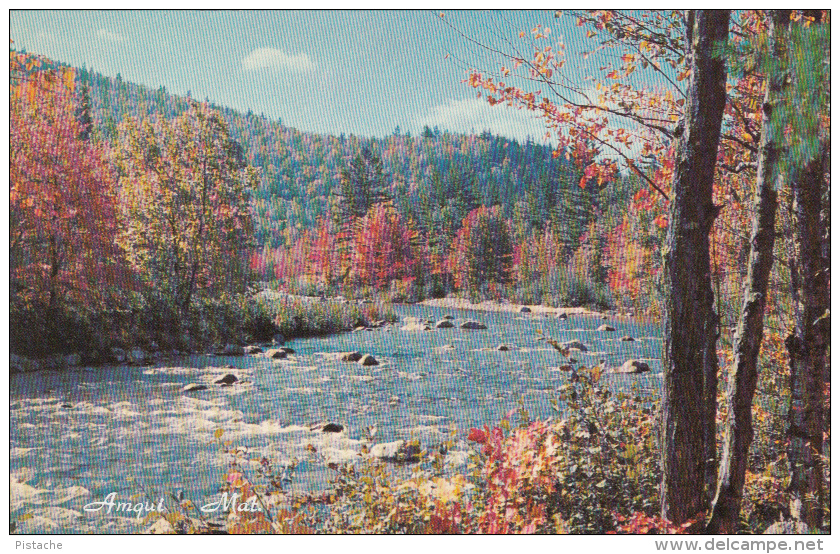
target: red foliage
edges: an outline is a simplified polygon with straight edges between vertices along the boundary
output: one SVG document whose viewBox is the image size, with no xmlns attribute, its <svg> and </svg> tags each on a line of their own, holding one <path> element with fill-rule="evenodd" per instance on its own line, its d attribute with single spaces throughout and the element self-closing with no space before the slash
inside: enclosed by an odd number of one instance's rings
<svg viewBox="0 0 840 554">
<path fill-rule="evenodd" d="M 129 286 L 128 276 L 122 273 L 119 252 L 114 243 L 116 231 L 114 179 L 101 146 L 79 139 L 81 127 L 74 114 L 73 72 L 65 69 L 34 72 L 12 83 L 10 98 L 10 276 L 19 299 L 29 306 L 37 304 L 53 307 L 61 300 L 72 300 L 90 308 L 101 304 L 107 297 L 107 282 L 120 287 Z"/>
<path fill-rule="evenodd" d="M 392 205 L 385 203 L 374 205 L 365 216 L 358 221 L 353 241 L 353 267 L 355 278 L 359 283 L 371 285 L 379 289 L 387 287 L 392 280 L 413 277 L 419 261 L 415 246 L 417 235 L 404 222 Z"/>
</svg>

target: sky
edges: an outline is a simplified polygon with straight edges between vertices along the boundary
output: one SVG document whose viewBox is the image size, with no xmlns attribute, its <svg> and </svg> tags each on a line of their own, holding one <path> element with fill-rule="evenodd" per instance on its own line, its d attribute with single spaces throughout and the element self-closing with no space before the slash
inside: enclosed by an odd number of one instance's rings
<svg viewBox="0 0 840 554">
<path fill-rule="evenodd" d="M 168 91 L 183 95 L 189 91 L 193 98 L 281 119 L 284 124 L 309 132 L 383 137 L 397 128 L 417 134 L 427 125 L 456 132 L 489 131 L 520 140 L 530 136 L 541 143 L 546 128 L 528 112 L 490 104 L 476 98 L 476 90 L 463 83 L 469 66 L 498 69 L 500 62 L 441 22 L 440 12 L 412 11 L 47 11 L 10 11 L 10 36 L 16 47 L 61 61 L 151 87 L 165 86 Z M 527 46 L 518 33 L 525 31 L 527 40 L 533 27 L 540 23 L 552 28 L 552 37 L 564 41 L 569 55 L 591 47 L 570 15 L 555 19 L 553 11 L 482 12 L 444 11 L 445 20 L 482 44 Z M 573 55 L 565 70 L 578 79 L 586 69 Z"/>
</svg>

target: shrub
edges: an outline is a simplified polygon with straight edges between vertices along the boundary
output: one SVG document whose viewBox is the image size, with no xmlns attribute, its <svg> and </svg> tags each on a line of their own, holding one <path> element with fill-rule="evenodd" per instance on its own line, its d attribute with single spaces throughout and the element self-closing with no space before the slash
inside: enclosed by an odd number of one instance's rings
<svg viewBox="0 0 840 554">
<path fill-rule="evenodd" d="M 273 302 L 266 309 L 275 314 L 274 323 L 279 333 L 286 337 L 303 337 L 320 335 L 349 330 L 359 326 L 370 326 L 375 320 L 395 322 L 396 317 L 390 306 L 377 303 L 359 305 L 354 303 L 348 303 L 332 300 L 317 302 L 295 300 L 282 302 Z"/>
<path fill-rule="evenodd" d="M 368 533 L 598 533 L 629 528 L 627 521 L 655 521 L 658 505 L 659 476 L 655 424 L 656 404 L 638 394 L 614 394 L 598 385 L 601 370 L 580 368 L 572 373 L 570 382 L 561 389 L 559 400 L 566 402 L 565 418 L 531 422 L 525 410 L 519 409 L 521 424 L 512 429 L 510 421 L 515 409 L 495 428 L 471 429 L 467 438 L 478 446 L 468 473 L 444 475 L 442 454 L 425 453 L 430 469 L 415 468 L 410 477 L 397 476 L 380 461 L 367 460 L 358 467 L 352 464 L 333 466 L 336 476 L 325 516 L 308 518 L 306 525 L 323 532 Z"/>
</svg>

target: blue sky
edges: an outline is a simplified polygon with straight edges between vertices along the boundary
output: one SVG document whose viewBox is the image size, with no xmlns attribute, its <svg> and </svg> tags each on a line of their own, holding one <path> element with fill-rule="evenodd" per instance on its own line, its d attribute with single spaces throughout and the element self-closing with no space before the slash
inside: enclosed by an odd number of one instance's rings
<svg viewBox="0 0 840 554">
<path fill-rule="evenodd" d="M 18 47 L 78 66 L 84 65 L 105 74 L 156 88 L 161 85 L 178 95 L 190 91 L 194 98 L 281 118 L 285 124 L 310 132 L 384 136 L 397 126 L 417 134 L 425 124 L 460 132 L 489 130 L 521 140 L 530 135 L 539 141 L 544 133 L 543 125 L 527 112 L 491 106 L 476 98 L 476 91 L 461 82 L 466 76 L 465 64 L 496 69 L 499 64 L 440 22 L 438 12 L 418 11 L 245 11 L 241 12 L 181 11 L 11 11 L 10 34 Z M 498 12 L 456 12 L 445 12 L 446 20 L 482 42 L 502 45 L 505 39 L 524 47 L 518 32 L 528 31 L 539 23 L 552 27 L 553 36 L 566 42 L 570 63 L 565 67 L 574 79 L 582 74 L 572 54 L 593 45 L 584 41 L 571 15 L 555 19 L 552 11 Z"/>
</svg>

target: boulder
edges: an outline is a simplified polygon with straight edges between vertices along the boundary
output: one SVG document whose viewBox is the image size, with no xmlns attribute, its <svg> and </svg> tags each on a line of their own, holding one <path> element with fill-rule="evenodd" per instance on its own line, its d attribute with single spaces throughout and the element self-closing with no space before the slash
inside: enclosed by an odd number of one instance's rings
<svg viewBox="0 0 840 554">
<path fill-rule="evenodd" d="M 289 347 L 282 347 L 278 350 L 281 350 L 287 354 L 295 354 L 295 350 Z"/>
<path fill-rule="evenodd" d="M 265 352 L 265 356 L 271 359 L 282 359 L 286 358 L 286 354 L 287 354 L 284 350 L 280 349 L 271 349 Z"/>
<path fill-rule="evenodd" d="M 427 331 L 431 329 L 427 324 L 419 322 L 413 322 L 405 325 L 401 327 L 401 330 L 406 331 Z"/>
<path fill-rule="evenodd" d="M 568 319 L 568 315 L 564 312 L 559 312 L 556 317 L 561 320 L 566 320 Z"/>
<path fill-rule="evenodd" d="M 248 345 L 243 348 L 244 353 L 249 355 L 262 353 L 264 352 L 262 348 L 258 346 L 254 345 Z"/>
<path fill-rule="evenodd" d="M 648 372 L 650 371 L 649 365 L 645 362 L 633 359 L 632 359 L 625 362 L 621 367 L 616 370 L 616 373 L 633 374 Z"/>
<path fill-rule="evenodd" d="M 501 345 L 497 346 L 496 350 L 501 351 L 508 351 L 510 350 L 509 346 L 508 346 L 504 344 L 499 344 Z"/>
<path fill-rule="evenodd" d="M 598 331 L 615 331 L 616 329 L 610 325 L 604 324 L 595 329 Z"/>
<path fill-rule="evenodd" d="M 371 447 L 370 454 L 375 457 L 391 462 L 398 463 L 414 463 L 419 461 L 422 455 L 422 451 L 419 441 L 415 440 L 408 441 L 398 440 L 393 442 L 377 444 Z"/>
<path fill-rule="evenodd" d="M 226 374 L 219 378 L 214 381 L 215 384 L 224 385 L 231 385 L 235 383 L 240 380 L 234 375 L 232 374 Z"/>
<path fill-rule="evenodd" d="M 600 319 L 603 320 L 609 320 L 609 316 L 607 315 L 602 315 Z"/>
<path fill-rule="evenodd" d="M 619 340 L 623 342 L 634 342 L 637 340 L 631 336 L 624 336 L 619 339 Z"/>
<path fill-rule="evenodd" d="M 522 306 L 519 311 L 521 313 L 531 313 L 531 309 L 530 308 L 526 306 Z"/>
<path fill-rule="evenodd" d="M 321 431 L 325 433 L 339 433 L 344 430 L 344 426 L 340 424 L 334 423 L 328 423 L 322 427 Z"/>
<path fill-rule="evenodd" d="M 371 366 L 380 365 L 373 355 L 366 354 L 359 359 L 358 364 L 365 366 Z"/>
<path fill-rule="evenodd" d="M 234 344 L 227 344 L 224 349 L 223 352 L 224 355 L 234 355 L 232 356 L 241 355 L 245 354 L 244 348 L 242 346 Z"/>
<path fill-rule="evenodd" d="M 362 359 L 362 354 L 357 351 L 348 352 L 340 353 L 340 359 L 343 361 L 356 362 Z"/>
<path fill-rule="evenodd" d="M 575 349 L 579 350 L 583 352 L 587 352 L 588 348 L 579 340 L 572 340 L 561 344 L 562 346 L 569 349 Z"/>
<path fill-rule="evenodd" d="M 454 325 L 451 320 L 447 319 L 442 319 L 435 323 L 435 328 L 441 329 L 444 328 L 454 328 Z"/>
<path fill-rule="evenodd" d="M 205 390 L 208 387 L 202 384 L 191 383 L 184 386 L 181 390 L 183 392 L 193 392 Z"/>
<path fill-rule="evenodd" d="M 488 329 L 485 325 L 481 323 L 476 321 L 469 320 L 460 324 L 460 329 L 473 330 L 479 330 Z"/>
<path fill-rule="evenodd" d="M 442 319 L 445 319 L 450 320 L 454 319 L 454 317 L 450 315 L 444 315 Z"/>
</svg>

